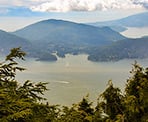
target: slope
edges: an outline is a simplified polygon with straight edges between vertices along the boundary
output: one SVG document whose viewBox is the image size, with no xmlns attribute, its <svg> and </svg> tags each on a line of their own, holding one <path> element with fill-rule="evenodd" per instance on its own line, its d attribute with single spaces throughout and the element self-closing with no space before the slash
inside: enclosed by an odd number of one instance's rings
<svg viewBox="0 0 148 122">
<path fill-rule="evenodd" d="M 2 30 L 0 30 L 0 52 L 2 53 L 6 53 L 12 48 L 18 47 L 22 47 L 24 49 L 22 50 L 26 50 L 30 47 L 28 46 L 31 46 L 31 43 L 25 39 L 20 37 L 18 37 L 15 35 L 9 33 Z"/>
<path fill-rule="evenodd" d="M 83 24 L 71 22 L 67 21 L 50 19 L 51 20 L 46 20 L 35 23 L 24 28 L 16 31 L 13 33 L 16 34 L 18 36 L 28 39 L 32 41 L 40 42 L 45 43 L 53 42 L 54 43 L 58 42 L 59 43 L 71 44 L 78 45 L 82 45 L 86 44 L 93 45 L 104 45 L 109 43 L 113 41 L 124 39 L 125 37 L 107 27 L 103 28 L 100 28 Z"/>
<path fill-rule="evenodd" d="M 94 61 L 117 61 L 123 59 L 131 59 L 144 58 L 148 58 L 148 47 L 147 49 L 148 43 L 148 37 L 144 37 L 146 38 L 129 39 L 127 39 L 120 41 L 114 43 L 109 46 L 107 46 L 100 48 L 95 48 L 91 50 L 93 52 L 90 52 L 90 56 L 88 58 L 89 60 Z"/>
<path fill-rule="evenodd" d="M 148 18 L 148 12 L 144 12 L 144 13 L 137 14 L 123 18 L 121 19 L 109 21 L 101 22 L 88 23 L 91 25 L 97 26 L 101 27 L 99 26 L 106 26 L 110 27 L 114 30 L 119 31 L 117 32 L 121 32 L 127 29 L 125 28 L 128 27 L 148 27 L 148 20 L 147 22 Z"/>
</svg>

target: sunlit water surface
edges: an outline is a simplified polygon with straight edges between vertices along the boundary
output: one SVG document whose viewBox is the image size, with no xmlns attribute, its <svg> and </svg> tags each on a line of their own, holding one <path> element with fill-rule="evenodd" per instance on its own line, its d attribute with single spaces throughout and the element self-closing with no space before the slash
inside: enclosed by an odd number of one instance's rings
<svg viewBox="0 0 148 122">
<path fill-rule="evenodd" d="M 148 27 L 144 27 L 138 28 L 133 27 L 129 28 L 125 31 L 121 33 L 123 35 L 130 38 L 138 38 L 146 36 L 148 36 Z"/>
<path fill-rule="evenodd" d="M 89 96 L 90 100 L 96 102 L 97 98 L 98 98 L 99 94 L 103 92 L 107 86 L 108 80 L 112 79 L 113 82 L 115 86 L 119 87 L 123 90 L 125 86 L 126 80 L 129 78 L 130 74 L 129 72 L 132 68 L 132 64 L 133 64 L 135 60 L 123 60 L 116 62 L 99 62 L 97 63 L 88 61 L 87 59 L 87 55 L 81 55 L 75 56 L 71 55 L 67 55 L 66 58 L 61 59 L 63 58 L 58 59 L 58 61 L 54 62 L 49 62 L 35 61 L 35 59 L 28 59 L 24 62 L 21 62 L 21 66 L 25 67 L 28 69 L 24 72 L 20 73 L 18 73 L 17 79 L 22 82 L 29 79 L 33 81 L 34 82 L 44 81 L 49 83 L 47 86 L 49 90 L 49 91 L 45 92 L 45 96 L 49 102 L 51 104 L 70 105 L 74 103 L 78 103 L 82 98 L 88 94 L 89 94 Z M 139 64 L 147 68 L 148 64 L 148 59 L 140 59 L 142 60 L 137 60 Z"/>
</svg>

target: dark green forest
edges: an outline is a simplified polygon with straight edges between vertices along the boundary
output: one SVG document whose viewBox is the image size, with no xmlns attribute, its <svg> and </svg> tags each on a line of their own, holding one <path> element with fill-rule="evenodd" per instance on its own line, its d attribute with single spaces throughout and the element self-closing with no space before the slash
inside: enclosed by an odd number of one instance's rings
<svg viewBox="0 0 148 122">
<path fill-rule="evenodd" d="M 144 68 L 140 66 L 137 62 L 134 63 L 131 72 L 131 76 L 127 79 L 126 86 L 123 92 L 118 88 L 113 85 L 112 81 L 108 81 L 107 87 L 102 94 L 98 95 L 97 105 L 93 106 L 91 101 L 88 96 L 82 98 L 81 102 L 75 103 L 71 106 L 51 105 L 47 102 L 43 95 L 46 90 L 49 90 L 46 88 L 47 82 L 39 82 L 35 83 L 29 80 L 25 81 L 22 83 L 16 80 L 16 76 L 18 71 L 23 71 L 26 69 L 19 66 L 18 60 L 24 60 L 25 53 L 19 48 L 12 48 L 10 54 L 3 60 L 5 61 L 0 62 L 0 122 L 132 122 L 148 122 L 148 68 Z"/>
</svg>

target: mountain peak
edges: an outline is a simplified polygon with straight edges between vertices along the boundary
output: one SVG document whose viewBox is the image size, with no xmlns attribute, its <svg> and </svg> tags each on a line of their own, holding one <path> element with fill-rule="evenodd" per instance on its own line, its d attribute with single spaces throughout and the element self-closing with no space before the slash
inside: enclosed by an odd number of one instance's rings
<svg viewBox="0 0 148 122">
<path fill-rule="evenodd" d="M 91 44 L 103 43 L 110 42 L 114 40 L 120 40 L 124 38 L 123 36 L 107 27 L 105 28 L 101 28 L 84 24 L 67 21 L 63 20 L 49 19 L 47 20 L 45 20 L 35 23 L 24 28 L 14 32 L 14 34 L 16 34 L 18 36 L 28 39 L 28 40 L 45 41 L 45 40 L 49 42 L 54 41 L 66 42 L 67 41 L 75 42 L 80 43 L 78 42 L 83 42 Z"/>
</svg>

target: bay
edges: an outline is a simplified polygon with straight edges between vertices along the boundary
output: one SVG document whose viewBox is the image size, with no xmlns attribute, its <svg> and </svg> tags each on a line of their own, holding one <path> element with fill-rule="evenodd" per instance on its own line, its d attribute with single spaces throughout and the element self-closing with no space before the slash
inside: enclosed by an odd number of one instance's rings
<svg viewBox="0 0 148 122">
<path fill-rule="evenodd" d="M 140 28 L 134 27 L 131 27 L 127 28 L 127 30 L 120 33 L 123 35 L 130 38 L 138 38 L 146 36 L 148 36 L 148 27 L 138 27 Z"/>
<path fill-rule="evenodd" d="M 23 82 L 26 80 L 32 80 L 33 82 L 37 82 L 41 81 L 44 82 L 48 82 L 47 88 L 49 89 L 46 93 L 45 91 L 45 96 L 50 104 L 71 105 L 74 103 L 78 103 L 84 97 L 88 94 L 91 101 L 96 102 L 98 97 L 99 97 L 99 94 L 103 92 L 107 86 L 108 81 L 112 79 L 114 86 L 119 87 L 123 90 L 125 86 L 126 81 L 130 76 L 130 72 L 132 68 L 132 64 L 134 63 L 135 59 L 131 60 L 127 59 L 118 61 L 119 62 L 92 62 L 87 60 L 87 55 L 78 55 L 76 56 L 67 54 L 65 58 L 59 58 L 58 61 L 54 62 L 47 62 L 37 61 L 34 59 L 29 58 L 24 62 L 20 62 L 20 65 L 28 69 L 24 72 L 18 73 L 17 78 L 19 81 Z M 137 59 L 138 63 L 142 65 L 143 67 L 147 67 L 148 65 L 148 59 Z"/>
</svg>

